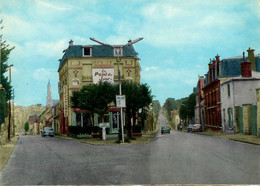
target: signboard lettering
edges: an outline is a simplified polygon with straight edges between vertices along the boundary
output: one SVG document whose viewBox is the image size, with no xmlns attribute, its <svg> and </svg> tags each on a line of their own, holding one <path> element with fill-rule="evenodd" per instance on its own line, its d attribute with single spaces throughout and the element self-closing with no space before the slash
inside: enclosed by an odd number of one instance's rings
<svg viewBox="0 0 260 186">
<path fill-rule="evenodd" d="M 92 69 L 93 83 L 96 83 L 94 84 L 101 82 L 99 81 L 104 82 L 108 82 L 113 84 L 114 82 L 114 69 L 109 68 L 105 69 L 101 68 L 103 69 Z"/>
</svg>

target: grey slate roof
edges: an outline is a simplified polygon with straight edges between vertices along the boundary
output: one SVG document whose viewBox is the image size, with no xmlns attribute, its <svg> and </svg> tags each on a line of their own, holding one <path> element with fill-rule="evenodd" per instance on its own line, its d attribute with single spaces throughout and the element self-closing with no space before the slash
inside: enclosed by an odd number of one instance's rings
<svg viewBox="0 0 260 186">
<path fill-rule="evenodd" d="M 223 59 L 221 62 L 221 70 L 222 72 L 221 77 L 227 77 L 240 76 L 241 74 L 241 62 L 243 61 L 243 57 L 233 57 L 235 58 L 231 58 Z M 259 56 L 255 56 L 256 70 L 256 71 L 260 72 L 260 56 L 258 55 Z M 248 59 L 246 56 L 246 61 L 248 61 Z"/>
<path fill-rule="evenodd" d="M 92 48 L 92 56 L 90 57 L 115 57 L 113 48 L 111 46 L 103 45 L 86 45 Z M 79 58 L 83 57 L 82 50 L 82 48 L 85 46 L 83 45 L 70 45 L 66 51 L 65 49 L 65 52 L 61 60 L 60 61 L 60 67 L 67 58 L 75 58 L 79 57 Z M 123 48 L 123 57 L 137 57 L 138 53 L 137 53 L 132 45 L 124 45 Z"/>
</svg>

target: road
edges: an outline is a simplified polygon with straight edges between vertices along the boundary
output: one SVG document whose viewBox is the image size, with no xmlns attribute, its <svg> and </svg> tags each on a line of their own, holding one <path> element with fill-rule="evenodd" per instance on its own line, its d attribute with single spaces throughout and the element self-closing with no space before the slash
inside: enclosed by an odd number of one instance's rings
<svg viewBox="0 0 260 186">
<path fill-rule="evenodd" d="M 82 184 L 260 184 L 260 147 L 253 145 L 237 142 L 226 139 L 190 133 L 171 131 L 171 134 L 167 134 L 161 135 L 159 132 L 154 139 L 148 144 L 140 145 L 128 145 L 98 146 L 81 143 L 74 140 L 69 140 L 57 138 L 34 136 L 21 136 L 8 162 L 0 174 L 0 185 L 6 184 L 11 185 L 21 184 L 26 185 L 46 185 L 69 184 L 73 185 Z M 165 118 L 162 114 L 159 116 L 160 126 L 166 124 Z"/>
</svg>

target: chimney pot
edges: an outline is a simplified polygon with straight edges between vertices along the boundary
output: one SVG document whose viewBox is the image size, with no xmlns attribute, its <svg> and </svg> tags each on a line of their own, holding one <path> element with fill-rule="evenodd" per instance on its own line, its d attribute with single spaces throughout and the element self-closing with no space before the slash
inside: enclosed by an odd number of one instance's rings
<svg viewBox="0 0 260 186">
<path fill-rule="evenodd" d="M 74 44 L 72 38 L 69 42 L 69 45 L 72 46 Z"/>
<path fill-rule="evenodd" d="M 251 70 L 256 70 L 255 57 L 254 52 L 255 50 L 250 48 L 250 46 L 248 50 L 247 49 L 248 55 L 248 59 L 250 63 L 251 61 Z"/>
</svg>

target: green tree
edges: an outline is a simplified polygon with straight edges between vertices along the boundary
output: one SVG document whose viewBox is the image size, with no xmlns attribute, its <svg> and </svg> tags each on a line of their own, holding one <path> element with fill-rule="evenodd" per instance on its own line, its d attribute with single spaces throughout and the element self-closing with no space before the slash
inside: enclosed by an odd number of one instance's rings
<svg viewBox="0 0 260 186">
<path fill-rule="evenodd" d="M 29 130 L 29 123 L 27 121 L 24 125 L 24 129 L 27 133 Z"/>
<path fill-rule="evenodd" d="M 74 91 L 71 99 L 72 103 L 72 107 L 77 108 L 84 109 L 82 110 L 87 110 L 91 113 L 92 117 L 92 119 L 95 113 L 96 113 L 100 115 L 102 123 L 104 120 L 104 114 L 107 113 L 108 109 L 108 105 L 115 100 L 116 90 L 116 86 L 113 85 L 107 82 L 101 82 L 97 84 L 90 84 L 86 86 L 82 86 L 84 87 L 79 91 Z"/>
<path fill-rule="evenodd" d="M 149 106 L 152 102 L 153 96 L 151 95 L 151 91 L 149 86 L 146 84 L 139 84 L 135 82 L 131 81 L 123 81 L 122 84 L 122 94 L 126 96 L 126 111 L 127 119 L 126 123 L 128 131 L 128 136 L 131 140 L 132 139 L 132 135 L 131 118 L 133 118 L 134 124 L 135 125 L 136 118 L 136 114 L 139 109 L 145 110 L 144 109 L 144 108 Z"/>
<path fill-rule="evenodd" d="M 189 120 L 193 118 L 195 114 L 196 98 L 196 94 L 193 93 L 189 95 L 190 96 L 182 99 L 183 101 L 180 106 L 180 118 L 186 121 L 187 118 Z"/>
<path fill-rule="evenodd" d="M 192 119 L 195 115 L 196 98 L 196 94 L 194 93 L 193 93 L 189 95 L 188 102 L 188 113 L 187 115 L 189 119 Z"/>
<path fill-rule="evenodd" d="M 161 108 L 160 103 L 158 100 L 153 100 L 152 103 L 152 105 L 156 119 L 158 119 L 160 108 Z"/>
<path fill-rule="evenodd" d="M 8 106 L 7 101 L 11 99 L 11 94 L 12 94 L 11 90 L 13 88 L 9 85 L 8 78 L 4 76 L 4 74 L 7 70 L 8 66 L 7 61 L 8 63 L 9 56 L 14 47 L 9 47 L 9 44 L 6 43 L 6 41 L 2 41 L 2 36 L 0 36 L 1 38 L 1 52 L 0 71 L 0 126 L 1 128 L 1 124 L 4 123 L 5 119 L 6 116 L 7 118 L 8 112 Z M 2 22 L 1 20 L 0 24 L 1 30 L 2 28 Z"/>
<path fill-rule="evenodd" d="M 171 119 L 171 111 L 177 110 L 178 109 L 180 104 L 182 101 L 183 100 L 175 100 L 175 98 L 167 98 L 165 102 L 163 107 L 166 109 L 168 117 L 171 121 L 172 117 Z"/>
</svg>

